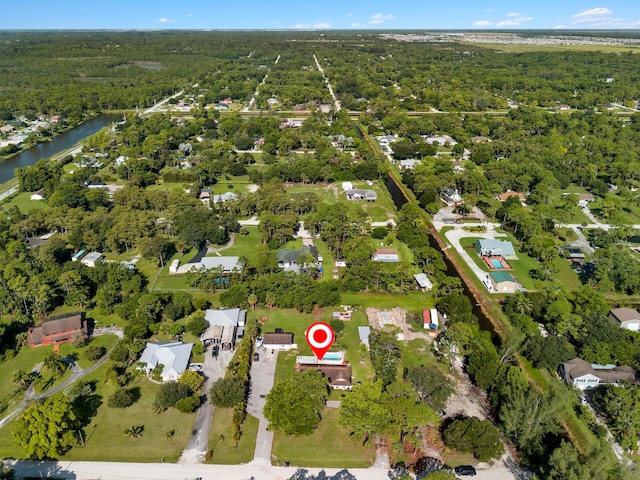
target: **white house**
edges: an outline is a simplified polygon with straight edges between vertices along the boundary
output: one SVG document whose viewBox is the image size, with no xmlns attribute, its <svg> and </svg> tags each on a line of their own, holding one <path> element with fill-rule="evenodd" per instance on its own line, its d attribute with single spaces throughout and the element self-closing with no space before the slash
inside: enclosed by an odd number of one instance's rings
<svg viewBox="0 0 640 480">
<path fill-rule="evenodd" d="M 102 262 L 103 260 L 103 256 L 101 253 L 97 252 L 94 251 L 89 253 L 83 257 L 80 261 L 82 264 L 88 267 L 92 268 L 96 267 L 97 264 Z"/>
<path fill-rule="evenodd" d="M 613 321 L 620 326 L 620 328 L 626 329 L 632 331 L 640 331 L 640 313 L 638 310 L 629 308 L 616 308 L 611 310 L 609 315 L 609 319 Z"/>
<path fill-rule="evenodd" d="M 30 200 L 35 201 L 39 201 L 44 200 L 44 189 L 39 189 L 31 194 L 30 196 Z"/>
<path fill-rule="evenodd" d="M 185 344 L 181 342 L 172 342 L 158 343 L 148 342 L 144 351 L 140 359 L 141 367 L 149 376 L 158 365 L 163 366 L 160 376 L 164 382 L 171 381 L 177 381 L 181 374 L 187 369 L 191 355 L 193 344 Z"/>
<path fill-rule="evenodd" d="M 348 191 L 353 189 L 353 185 L 352 182 L 348 181 L 344 181 L 343 183 L 342 181 L 342 190 L 344 191 Z"/>
<path fill-rule="evenodd" d="M 297 349 L 297 344 L 294 343 L 294 334 L 289 332 L 284 332 L 280 329 L 276 329 L 276 331 L 272 332 L 268 332 L 264 333 L 262 344 L 266 349 L 282 350 L 286 350 Z"/>
<path fill-rule="evenodd" d="M 561 363 L 559 369 L 559 374 L 567 385 L 573 386 L 580 390 L 591 390 L 596 388 L 601 385 L 617 385 L 623 381 L 633 382 L 636 376 L 636 372 L 633 368 L 626 366 L 605 365 L 591 364 L 579 358 L 574 359 Z"/>
<path fill-rule="evenodd" d="M 402 161 L 401 159 L 399 165 L 401 170 L 413 170 L 417 165 L 421 165 L 422 161 L 418 159 L 403 159 Z"/>
<path fill-rule="evenodd" d="M 399 257 L 396 249 L 377 249 L 372 256 L 373 261 L 389 263 L 395 263 L 399 262 Z"/>
<path fill-rule="evenodd" d="M 214 257 L 203 257 L 199 262 L 187 263 L 182 265 L 173 273 L 170 269 L 170 273 L 184 274 L 188 272 L 196 272 L 205 271 L 213 269 L 221 269 L 223 273 L 227 274 L 228 273 L 242 272 L 242 265 L 239 260 L 239 256 L 216 256 Z"/>
<path fill-rule="evenodd" d="M 224 203 L 228 201 L 232 201 L 237 199 L 238 195 L 232 192 L 226 192 L 226 193 L 219 195 L 214 195 L 213 198 L 213 203 Z"/>
</svg>

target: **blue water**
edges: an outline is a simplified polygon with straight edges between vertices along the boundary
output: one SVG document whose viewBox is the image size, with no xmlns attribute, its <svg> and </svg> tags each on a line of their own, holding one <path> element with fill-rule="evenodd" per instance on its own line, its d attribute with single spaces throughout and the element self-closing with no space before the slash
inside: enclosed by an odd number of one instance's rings
<svg viewBox="0 0 640 480">
<path fill-rule="evenodd" d="M 324 355 L 323 360 L 341 360 L 342 358 L 342 354 L 338 352 L 328 352 Z"/>
<path fill-rule="evenodd" d="M 503 269 L 503 265 L 502 264 L 499 260 L 493 259 L 492 258 L 491 262 L 495 269 Z"/>
</svg>

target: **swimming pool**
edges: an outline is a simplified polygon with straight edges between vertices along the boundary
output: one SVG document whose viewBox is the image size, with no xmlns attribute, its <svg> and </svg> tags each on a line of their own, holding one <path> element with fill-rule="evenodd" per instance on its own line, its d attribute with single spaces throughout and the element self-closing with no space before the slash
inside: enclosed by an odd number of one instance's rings
<svg viewBox="0 0 640 480">
<path fill-rule="evenodd" d="M 502 269 L 504 268 L 500 260 L 495 259 L 491 259 L 491 262 L 494 268 L 497 269 Z"/>
<path fill-rule="evenodd" d="M 341 352 L 328 352 L 324 355 L 323 360 L 343 361 L 343 353 Z"/>
</svg>

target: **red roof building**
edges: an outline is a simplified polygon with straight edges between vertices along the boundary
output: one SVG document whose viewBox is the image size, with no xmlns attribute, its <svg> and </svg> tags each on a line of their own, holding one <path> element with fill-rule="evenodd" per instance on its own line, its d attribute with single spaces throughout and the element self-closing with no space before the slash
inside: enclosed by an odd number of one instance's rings
<svg viewBox="0 0 640 480">
<path fill-rule="evenodd" d="M 88 327 L 82 313 L 77 313 L 49 319 L 44 321 L 39 325 L 30 329 L 28 333 L 28 341 L 31 348 L 35 347 L 55 344 L 60 343 L 71 342 L 75 337 L 80 335 L 87 339 L 88 335 Z"/>
</svg>

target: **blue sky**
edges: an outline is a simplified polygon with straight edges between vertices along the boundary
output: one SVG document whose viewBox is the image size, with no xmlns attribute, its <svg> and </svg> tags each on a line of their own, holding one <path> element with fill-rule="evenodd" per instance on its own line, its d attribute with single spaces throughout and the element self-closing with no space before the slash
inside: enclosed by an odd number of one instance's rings
<svg viewBox="0 0 640 480">
<path fill-rule="evenodd" d="M 498 28 L 510 29 L 563 28 L 586 29 L 601 28 L 616 29 L 629 28 L 640 29 L 640 0 L 590 1 L 558 0 L 517 1 L 493 0 L 482 1 L 474 0 L 437 1 L 429 0 L 325 0 L 321 1 L 287 0 L 113 0 L 98 2 L 91 0 L 28 0 L 24 2 L 3 0 L 0 9 L 0 29 L 359 29 L 475 29 Z"/>
</svg>

